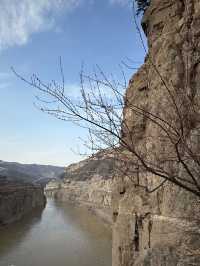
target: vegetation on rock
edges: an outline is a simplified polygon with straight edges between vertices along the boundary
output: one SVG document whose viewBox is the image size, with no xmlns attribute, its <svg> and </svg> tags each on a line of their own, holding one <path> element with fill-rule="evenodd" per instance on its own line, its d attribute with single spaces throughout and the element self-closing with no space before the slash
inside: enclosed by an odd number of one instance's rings
<svg viewBox="0 0 200 266">
<path fill-rule="evenodd" d="M 141 12 L 143 14 L 148 6 L 150 5 L 150 0 L 136 0 L 137 6 L 137 14 L 138 16 Z"/>
</svg>

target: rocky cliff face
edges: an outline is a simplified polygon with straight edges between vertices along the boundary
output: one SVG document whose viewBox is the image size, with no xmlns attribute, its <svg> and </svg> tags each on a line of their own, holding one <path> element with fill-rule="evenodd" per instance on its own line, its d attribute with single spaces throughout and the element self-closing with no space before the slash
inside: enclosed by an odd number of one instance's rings
<svg viewBox="0 0 200 266">
<path fill-rule="evenodd" d="M 96 155 L 80 162 L 75 164 L 73 164 L 66 168 L 65 172 L 65 176 L 62 181 L 58 181 L 50 182 L 46 188 L 45 192 L 47 196 L 51 196 L 58 200 L 65 201 L 70 201 L 74 203 L 82 205 L 86 207 L 94 212 L 104 220 L 110 224 L 112 220 L 111 210 L 112 186 L 112 178 L 114 174 L 114 161 L 111 154 L 97 153 Z"/>
<path fill-rule="evenodd" d="M 135 187 L 129 179 L 116 177 L 113 198 L 113 266 L 177 266 L 200 265 L 200 199 L 171 184 L 167 183 L 155 192 L 150 194 L 140 187 Z M 179 99 L 181 91 L 185 90 L 199 101 L 200 67 L 200 55 L 199 51 L 200 35 L 200 0 L 151 0 L 150 6 L 146 11 L 143 18 L 142 24 L 148 39 L 149 51 L 144 64 L 136 74 L 131 78 L 126 94 L 126 99 L 132 104 L 168 119 L 173 124 L 177 123 L 176 116 L 163 80 L 166 82 L 174 96 Z M 151 160 L 156 163 L 157 156 L 171 152 L 168 143 L 161 141 L 159 130 L 143 116 L 136 115 L 131 109 L 127 102 L 124 111 L 124 120 L 134 141 L 144 154 L 151 156 Z M 152 188 L 160 183 L 160 179 L 150 174 L 141 177 L 142 182 L 146 182 Z M 127 131 L 124 127 L 124 138 L 127 138 Z M 187 115 L 189 110 L 186 108 L 183 112 Z M 121 190 L 122 185 L 124 189 L 122 194 Z M 160 75 L 156 73 L 158 68 Z M 199 145 L 199 138 L 196 143 Z"/>
<path fill-rule="evenodd" d="M 3 181 L 1 179 L 0 186 L 0 226 L 2 226 L 13 222 L 20 219 L 26 214 L 37 208 L 44 208 L 46 203 L 46 199 L 44 195 L 44 191 L 42 187 L 39 185 L 35 185 L 22 183 L 22 184 L 18 183 Z"/>
</svg>

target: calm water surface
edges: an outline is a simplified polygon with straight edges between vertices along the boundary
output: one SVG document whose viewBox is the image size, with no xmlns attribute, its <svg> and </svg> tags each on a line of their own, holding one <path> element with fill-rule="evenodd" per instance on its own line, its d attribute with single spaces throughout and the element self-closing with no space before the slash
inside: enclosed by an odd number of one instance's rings
<svg viewBox="0 0 200 266">
<path fill-rule="evenodd" d="M 73 206 L 65 203 L 60 203 L 48 200 L 47 206 L 43 212 L 39 211 L 33 213 L 21 221 L 0 230 L 0 266 L 85 266 L 111 266 L 111 233 L 109 229 L 103 225 L 99 219 L 92 215 L 82 208 Z"/>
</svg>

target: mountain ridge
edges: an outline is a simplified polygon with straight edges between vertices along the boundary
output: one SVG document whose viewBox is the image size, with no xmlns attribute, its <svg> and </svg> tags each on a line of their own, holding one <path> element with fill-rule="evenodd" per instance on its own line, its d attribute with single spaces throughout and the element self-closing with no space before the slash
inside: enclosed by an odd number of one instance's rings
<svg viewBox="0 0 200 266">
<path fill-rule="evenodd" d="M 60 177 L 64 172 L 64 167 L 49 165 L 35 164 L 24 164 L 16 162 L 9 162 L 1 160 L 0 161 L 0 177 L 4 177 L 8 179 L 8 180 L 15 181 L 33 183 L 46 183 L 50 180 L 53 179 L 59 179 Z"/>
</svg>

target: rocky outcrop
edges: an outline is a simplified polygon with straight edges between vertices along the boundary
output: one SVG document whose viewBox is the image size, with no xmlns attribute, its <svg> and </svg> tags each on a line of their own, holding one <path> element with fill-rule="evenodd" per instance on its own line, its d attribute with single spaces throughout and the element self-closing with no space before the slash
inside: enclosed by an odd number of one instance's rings
<svg viewBox="0 0 200 266">
<path fill-rule="evenodd" d="M 69 201 L 86 207 L 99 216 L 104 220 L 110 224 L 112 220 L 111 210 L 112 186 L 112 178 L 114 174 L 114 161 L 111 154 L 99 153 L 94 156 L 75 164 L 73 164 L 66 168 L 65 173 L 65 178 L 61 181 L 54 181 L 49 183 L 46 188 L 45 192 L 47 196 L 51 196 L 58 200 L 63 201 Z"/>
<path fill-rule="evenodd" d="M 123 128 L 123 137 L 127 138 L 127 130 L 132 133 L 132 139 L 141 152 L 151 157 L 152 162 L 157 163 L 157 157 L 170 151 L 168 143 L 161 141 L 160 131 L 142 115 L 137 115 L 130 109 L 130 103 L 150 112 L 156 115 L 160 115 L 164 118 L 169 118 L 172 125 L 177 123 L 175 114 L 165 83 L 169 86 L 171 92 L 177 100 L 179 99 L 184 88 L 191 97 L 195 97 L 199 102 L 200 66 L 199 42 L 200 38 L 200 0 L 151 0 L 150 6 L 146 11 L 143 18 L 142 25 L 148 39 L 149 51 L 144 64 L 130 81 L 126 94 L 125 101 L 124 118 L 127 128 Z M 154 193 L 149 193 L 141 187 L 135 187 L 127 177 L 115 177 L 113 198 L 113 266 L 177 266 L 200 265 L 200 202 L 198 198 L 171 183 L 167 183 Z M 161 182 L 159 178 L 148 173 L 140 179 L 153 188 Z M 189 109 L 185 108 L 183 115 L 187 116 Z M 199 139 L 197 139 L 197 147 L 199 144 Z M 124 187 L 122 194 L 120 188 Z"/>
<path fill-rule="evenodd" d="M 39 185 L 35 185 L 23 183 L 17 183 L 5 181 L 1 180 L 0 185 L 0 226 L 6 225 L 20 219 L 25 215 L 29 213 L 34 209 L 39 208 L 43 209 L 46 203 L 46 199 L 44 195 L 44 188 Z"/>
</svg>

